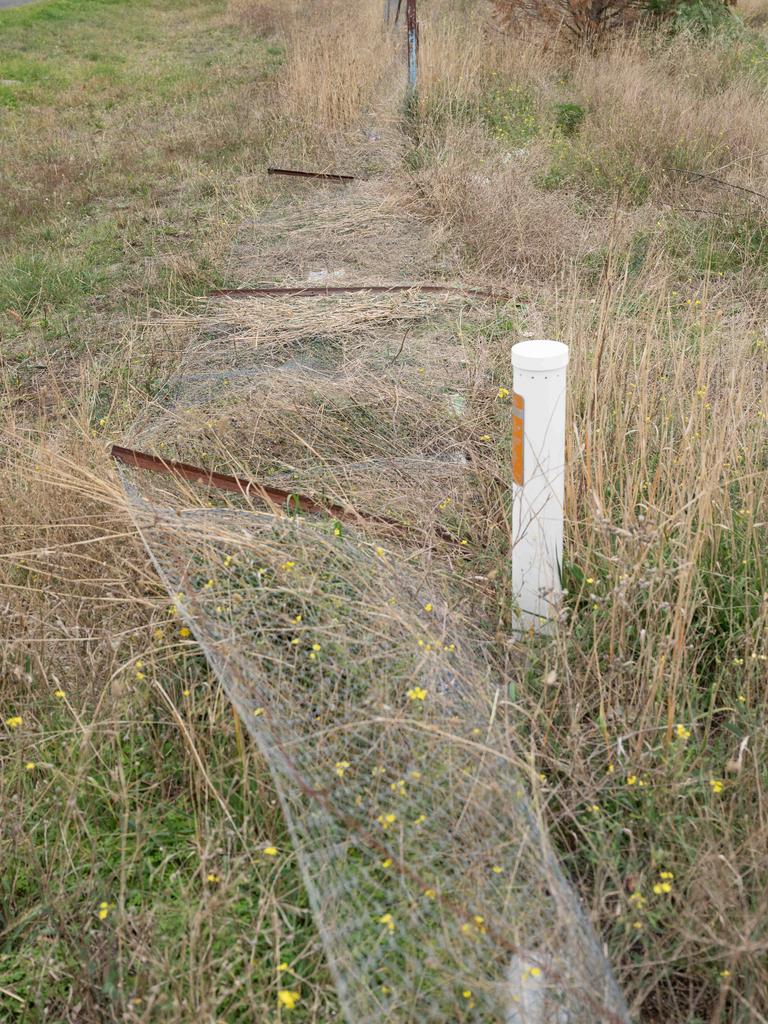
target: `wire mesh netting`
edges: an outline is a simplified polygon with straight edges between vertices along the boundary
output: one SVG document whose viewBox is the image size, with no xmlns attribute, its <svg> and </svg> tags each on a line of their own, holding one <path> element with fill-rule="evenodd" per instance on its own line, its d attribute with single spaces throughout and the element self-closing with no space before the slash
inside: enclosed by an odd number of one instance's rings
<svg viewBox="0 0 768 1024">
<path fill-rule="evenodd" d="M 467 553 L 501 522 L 508 488 L 500 478 L 494 432 L 503 432 L 494 367 L 508 360 L 508 320 L 492 305 L 466 295 L 413 292 L 216 300 L 197 315 L 168 319 L 167 329 L 188 332 L 187 346 L 177 371 L 136 422 L 129 443 L 157 455 L 256 480 L 251 496 L 203 490 L 177 480 L 120 467 L 130 508 L 156 569 L 272 771 L 345 1018 L 351 1023 L 449 1021 L 560 1024 L 627 1021 L 626 1007 L 590 925 L 548 844 L 540 813 L 528 793 L 528 768 L 520 756 L 516 707 L 504 697 L 487 652 L 495 641 L 471 600 L 476 583 Z M 398 206 L 381 175 L 342 188 L 313 186 L 311 197 L 245 225 L 238 242 L 236 271 L 244 284 L 275 283 L 291 285 L 444 280 L 451 270 L 439 233 Z M 348 508 L 344 522 L 274 507 L 259 484 Z M 391 177 L 393 141 L 380 162 Z M 378 131 L 350 148 L 356 155 Z"/>
<path fill-rule="evenodd" d="M 590 927 L 547 844 L 544 831 L 526 795 L 513 718 L 499 706 L 498 693 L 478 653 L 483 641 L 451 613 L 446 599 L 388 549 L 333 525 L 243 510 L 163 508 L 159 495 L 140 497 L 133 481 L 126 480 L 137 523 L 165 584 L 272 769 L 344 1010 L 348 1020 L 584 1021 L 625 1019 L 620 998 Z"/>
<path fill-rule="evenodd" d="M 452 577 L 461 577 L 466 530 L 479 512 L 477 493 L 484 448 L 477 435 L 487 387 L 484 349 L 466 343 L 493 315 L 462 300 L 414 294 L 314 300 L 223 302 L 200 318 L 183 367 L 153 414 L 137 424 L 135 440 L 159 454 L 195 461 L 399 520 L 403 531 L 286 514 L 286 509 L 259 509 L 240 496 L 204 492 L 179 482 L 122 469 L 133 515 L 164 583 L 271 767 L 343 1008 L 348 1021 L 625 1021 L 624 1005 L 591 928 L 547 844 L 544 829 L 526 793 L 526 768 L 516 744 L 516 720 L 482 655 L 489 638 L 471 623 Z"/>
</svg>

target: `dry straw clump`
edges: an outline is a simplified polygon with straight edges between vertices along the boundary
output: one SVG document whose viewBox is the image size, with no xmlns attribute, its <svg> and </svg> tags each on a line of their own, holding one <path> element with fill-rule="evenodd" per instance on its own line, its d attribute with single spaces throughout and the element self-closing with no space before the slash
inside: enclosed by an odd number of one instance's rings
<svg viewBox="0 0 768 1024">
<path fill-rule="evenodd" d="M 280 3 L 266 2 L 266 0 L 229 0 L 227 7 L 227 19 L 237 27 L 266 38 L 284 34 L 299 11 L 299 3 L 284 0 Z"/>
<path fill-rule="evenodd" d="M 285 155 L 317 157 L 334 153 L 334 147 L 339 137 L 360 126 L 360 120 L 386 87 L 385 76 L 389 70 L 392 50 L 392 39 L 384 24 L 381 11 L 372 3 L 348 4 L 334 0 L 314 11 L 310 21 L 304 16 L 295 18 L 286 34 L 285 43 L 287 58 L 277 85 L 277 104 L 274 111 L 275 146 Z"/>
</svg>

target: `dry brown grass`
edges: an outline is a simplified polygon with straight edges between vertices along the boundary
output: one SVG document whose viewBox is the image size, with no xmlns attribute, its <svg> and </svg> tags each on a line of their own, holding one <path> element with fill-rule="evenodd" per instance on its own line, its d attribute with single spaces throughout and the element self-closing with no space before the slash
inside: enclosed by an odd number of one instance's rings
<svg viewBox="0 0 768 1024">
<path fill-rule="evenodd" d="M 285 32 L 296 15 L 298 7 L 297 3 L 272 3 L 259 0 L 229 0 L 227 8 L 227 17 L 233 24 L 258 36 L 265 37 L 272 37 Z"/>
<path fill-rule="evenodd" d="M 259 837 L 271 838 L 279 827 L 260 763 L 243 768 L 222 702 L 205 690 L 205 671 L 159 613 L 164 597 L 114 501 L 83 469 L 104 475 L 101 384 L 110 394 L 106 434 L 124 441 L 128 424 L 158 450 L 261 475 L 409 518 L 427 531 L 435 521 L 472 541 L 461 564 L 436 553 L 420 564 L 446 587 L 475 629 L 527 750 L 544 816 L 602 936 L 637 1019 L 647 1022 L 752 1022 L 768 1012 L 764 900 L 768 823 L 765 819 L 766 542 L 765 200 L 685 173 L 697 170 L 761 192 L 767 150 L 754 38 L 706 41 L 624 40 L 601 54 L 566 59 L 532 41 L 501 37 L 436 3 L 426 9 L 420 118 L 396 135 L 397 107 L 383 100 L 377 149 L 356 128 L 388 72 L 376 5 L 360 4 L 344 27 L 300 19 L 288 25 L 270 132 L 272 154 L 389 170 L 383 180 L 306 201 L 306 185 L 286 185 L 265 229 L 242 224 L 228 270 L 240 282 L 301 280 L 324 267 L 360 280 L 385 267 L 389 281 L 431 272 L 451 280 L 494 280 L 518 291 L 520 306 L 495 313 L 414 300 L 312 302 L 298 311 L 274 301 L 226 305 L 124 332 L 131 356 L 86 357 L 66 385 L 51 386 L 48 404 L 65 428 L 40 442 L 20 405 L 7 407 L 4 485 L 5 704 L 34 724 L 8 736 L 5 805 L 27 801 L 29 816 L 13 828 L 14 858 L 78 880 L 60 907 L 87 906 L 79 920 L 97 965 L 111 962 L 91 919 L 107 879 L 94 872 L 83 878 L 36 851 L 42 798 L 21 769 L 26 757 L 55 766 L 70 810 L 54 821 L 65 845 L 74 831 L 96 860 L 106 853 L 80 800 L 98 761 L 120 776 L 120 730 L 110 725 L 108 756 L 91 741 L 101 727 L 90 693 L 152 753 L 146 773 L 202 810 L 191 878 L 202 887 L 208 869 L 246 879 L 249 828 L 266 813 Z M 509 343 L 522 335 L 559 337 L 572 345 L 566 564 L 569 619 L 552 642 L 511 643 L 506 565 L 507 418 L 496 388 L 509 385 Z M 329 1020 L 327 979 L 316 980 L 316 950 L 305 922 L 280 923 L 296 879 L 289 861 L 278 878 L 264 877 L 248 912 L 272 923 L 259 950 L 268 978 L 222 955 L 197 956 L 199 935 L 239 927 L 239 880 L 215 903 L 202 895 L 198 919 L 164 933 L 146 902 L 136 917 L 121 895 L 117 946 L 140 964 L 144 997 L 156 1001 L 117 1020 L 185 1020 L 190 1012 L 223 1012 L 214 980 L 236 969 L 252 980 L 244 1015 L 274 1012 L 274 963 L 309 943 L 301 985 L 308 1019 Z M 75 970 L 56 947 L 61 962 L 88 996 L 80 1020 L 110 1019 L 99 979 Z M 191 990 L 175 979 L 172 1002 L 161 1003 L 177 949 L 189 954 Z M 111 783 L 122 819 L 154 790 Z M 576 135 L 558 129 L 557 103 L 580 104 L 585 114 Z M 79 697 L 72 719 L 59 717 L 49 691 L 60 682 Z M 264 180 L 246 175 L 226 185 L 228 203 L 247 211 L 250 185 Z M 249 381 L 190 379 L 258 364 L 268 373 Z M 233 791 L 246 793 L 247 814 L 233 829 L 224 812 Z M 31 385 L 5 366 L 5 394 L 15 402 Z M 11 916 L 39 907 L 18 884 Z M 86 512 L 71 482 L 82 480 L 98 502 Z M 661 869 L 675 873 L 672 894 L 653 893 Z M 192 153 L 202 122 L 178 125 Z M 148 741 L 142 717 L 162 722 L 161 739 Z M 181 377 L 146 397 L 144 381 L 174 377 Z M 45 746 L 60 734 L 72 739 L 54 758 Z M 215 765 L 213 791 L 199 771 L 204 757 Z M 195 678 L 195 708 L 186 711 L 182 691 Z M 109 860 L 118 882 L 132 858 Z M 160 872 L 145 885 L 150 892 L 170 883 Z M 471 462 L 440 462 L 447 449 Z M 415 245 L 403 209 L 417 218 Z"/>
</svg>

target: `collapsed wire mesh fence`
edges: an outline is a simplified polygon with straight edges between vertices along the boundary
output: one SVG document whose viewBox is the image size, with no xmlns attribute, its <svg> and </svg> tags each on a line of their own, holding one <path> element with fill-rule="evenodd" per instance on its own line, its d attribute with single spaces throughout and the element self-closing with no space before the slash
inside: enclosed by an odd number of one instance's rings
<svg viewBox="0 0 768 1024">
<path fill-rule="evenodd" d="M 145 481 L 128 468 L 121 470 L 135 520 L 158 572 L 272 771 L 346 1018 L 350 1021 L 625 1021 L 622 1001 L 594 935 L 547 842 L 544 829 L 526 794 L 525 769 L 517 749 L 515 713 L 502 702 L 479 655 L 483 643 L 450 609 L 447 599 L 392 551 L 337 526 L 240 509 L 170 508 L 167 493 L 150 495 Z"/>
<path fill-rule="evenodd" d="M 490 303 L 456 293 L 407 292 L 293 299 L 275 296 L 215 300 L 197 315 L 170 319 L 167 326 L 190 334 L 180 367 L 137 420 L 126 442 L 157 455 L 248 478 L 402 523 L 405 533 L 256 509 L 241 496 L 202 491 L 183 482 L 119 466 L 130 509 L 154 566 L 271 770 L 345 1018 L 351 1023 L 433 1021 L 520 1024 L 586 1024 L 628 1021 L 626 1006 L 591 926 L 548 843 L 541 811 L 528 794 L 526 762 L 521 758 L 519 709 L 504 696 L 487 653 L 494 639 L 473 607 L 471 574 L 464 569 L 463 553 L 502 520 L 505 495 L 492 445 L 494 361 L 501 346 L 508 360 L 508 338 Z M 298 244 L 333 253 L 341 245 L 361 276 L 385 256 L 392 280 L 412 279 L 413 261 L 434 262 L 411 225 L 388 209 L 376 180 L 348 184 L 323 223 L 316 198 L 287 214 L 282 233 L 271 222 L 259 264 L 273 252 L 286 284 L 305 284 L 292 273 L 285 231 L 300 223 Z M 380 236 L 395 220 L 400 231 L 385 255 Z M 458 539 L 454 546 L 438 543 L 445 532 Z"/>
<path fill-rule="evenodd" d="M 545 831 L 527 795 L 514 708 L 502 699 L 482 655 L 489 638 L 471 623 L 450 573 L 461 575 L 462 546 L 440 555 L 429 539 L 437 523 L 461 537 L 481 511 L 475 491 L 484 466 L 478 426 L 486 412 L 486 350 L 467 347 L 465 333 L 489 322 L 490 312 L 459 297 L 373 296 L 313 300 L 305 313 L 276 298 L 215 304 L 198 323 L 183 366 L 157 405 L 135 427 L 143 446 L 248 474 L 396 518 L 415 529 L 408 543 L 338 523 L 254 510 L 238 495 L 204 494 L 183 483 L 120 467 L 131 508 L 152 561 L 270 766 L 348 1021 L 611 1021 L 626 1020 L 626 1011 L 597 941 L 547 843 Z M 393 357 L 409 327 L 414 340 L 400 360 Z M 245 343 L 257 329 L 258 344 Z"/>
</svg>

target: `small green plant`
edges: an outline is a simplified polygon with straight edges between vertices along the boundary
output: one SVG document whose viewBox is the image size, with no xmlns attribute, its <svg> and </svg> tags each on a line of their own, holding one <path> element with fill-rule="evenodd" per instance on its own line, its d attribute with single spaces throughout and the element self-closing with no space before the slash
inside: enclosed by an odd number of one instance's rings
<svg viewBox="0 0 768 1024">
<path fill-rule="evenodd" d="M 571 137 L 577 134 L 586 115 L 586 111 L 580 104 L 569 102 L 557 103 L 554 108 L 555 122 L 555 126 L 561 133 L 567 137 Z"/>
<path fill-rule="evenodd" d="M 707 35 L 725 30 L 737 28 L 741 24 L 739 19 L 734 15 L 730 6 L 720 0 L 692 0 L 692 2 L 676 3 L 671 5 L 671 9 L 667 15 L 670 19 L 670 26 L 673 32 L 687 31 L 699 35 Z"/>
<path fill-rule="evenodd" d="M 495 88 L 485 96 L 481 106 L 481 113 L 484 122 L 493 134 L 511 144 L 523 145 L 537 134 L 538 127 L 533 97 L 529 90 L 514 84 Z"/>
</svg>

